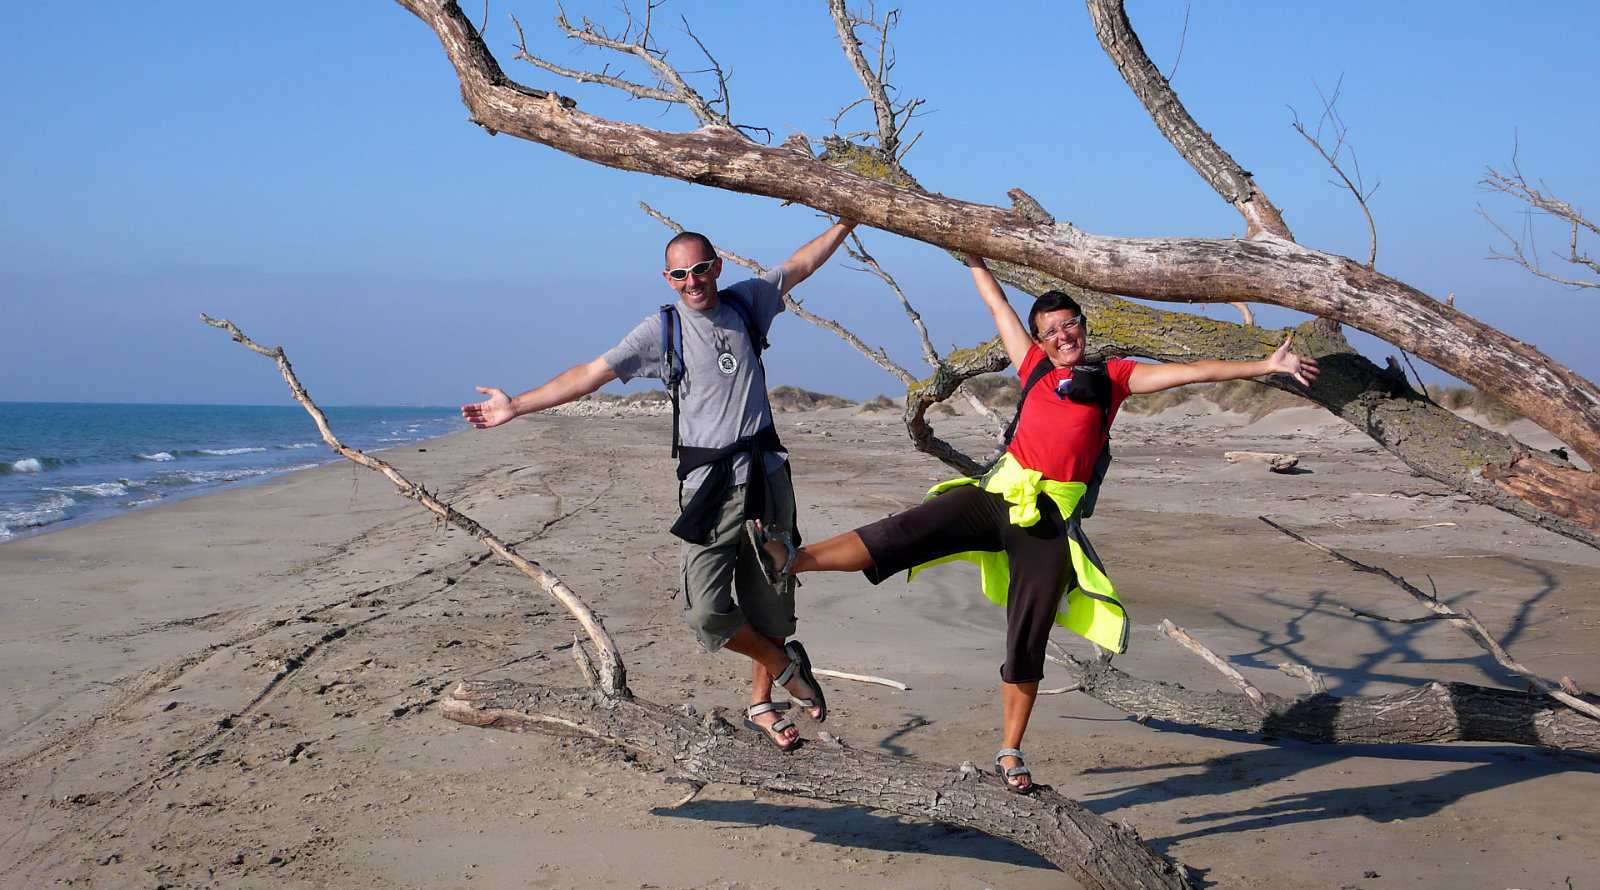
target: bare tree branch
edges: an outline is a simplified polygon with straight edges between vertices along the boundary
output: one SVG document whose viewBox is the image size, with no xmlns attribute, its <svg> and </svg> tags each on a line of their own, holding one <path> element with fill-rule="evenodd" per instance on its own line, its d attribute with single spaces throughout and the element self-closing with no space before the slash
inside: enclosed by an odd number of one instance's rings
<svg viewBox="0 0 1600 890">
<path fill-rule="evenodd" d="M 594 47 L 633 57 L 646 65 L 662 86 L 648 87 L 608 73 L 580 71 L 557 65 L 532 52 L 528 47 L 522 26 L 513 15 L 512 21 L 518 33 L 519 50 L 513 57 L 579 83 L 598 83 L 618 89 L 637 98 L 648 99 L 685 106 L 703 126 L 715 126 L 738 130 L 726 114 L 715 110 L 718 102 L 728 109 L 729 101 L 726 79 L 721 67 L 684 22 L 684 29 L 706 56 L 718 85 L 718 95 L 709 101 L 690 85 L 677 68 L 667 62 L 667 52 L 656 44 L 651 33 L 653 13 L 660 0 L 648 0 L 646 16 L 642 22 L 635 19 L 625 3 L 622 8 L 627 20 L 622 36 L 613 37 L 602 27 L 584 17 L 582 28 L 572 26 L 560 4 L 555 23 L 568 37 Z"/>
<path fill-rule="evenodd" d="M 1374 696 L 1340 697 L 1321 692 L 1290 698 L 1263 692 L 1264 708 L 1255 707 L 1245 695 L 1191 691 L 1175 683 L 1144 680 L 1130 675 L 1103 661 L 1087 662 L 1066 654 L 1063 660 L 1080 691 L 1143 722 L 1159 720 L 1186 727 L 1257 734 L 1321 744 L 1417 744 L 1447 742 L 1496 742 L 1600 754 L 1600 724 L 1544 695 L 1523 690 L 1507 690 L 1462 683 L 1429 682 L 1392 693 Z"/>
<path fill-rule="evenodd" d="M 568 735 L 576 733 L 624 748 L 655 767 L 701 782 L 719 782 L 876 809 L 944 824 L 967 827 L 1012 842 L 1043 857 L 1087 890 L 1179 889 L 1199 886 L 1195 876 L 1185 867 L 1151 850 L 1130 825 L 1112 823 L 1048 788 L 1026 795 L 1012 794 L 994 774 L 974 769 L 957 769 L 822 741 L 807 741 L 801 757 L 783 758 L 749 733 L 738 732 L 716 713 L 699 717 L 680 708 L 671 709 L 637 698 L 602 709 L 570 692 L 503 680 L 462 683 L 438 705 L 442 715 L 467 725 Z"/>
<path fill-rule="evenodd" d="M 919 332 L 924 358 L 930 367 L 937 371 L 944 363 L 933 343 L 920 314 L 914 308 L 897 282 L 867 251 L 857 232 L 851 232 L 851 243 L 846 245 L 848 255 L 864 265 L 866 269 L 886 284 L 897 298 L 909 320 Z M 996 425 L 996 433 L 1002 431 L 1006 423 L 963 382 L 956 390 L 976 412 Z M 908 386 L 916 381 L 903 380 Z"/>
<path fill-rule="evenodd" d="M 1364 215 L 1369 228 L 1370 248 L 1367 267 L 1375 266 L 1377 243 L 1376 227 L 1368 201 L 1380 185 L 1376 181 L 1370 189 L 1365 188 L 1354 148 L 1349 149 L 1350 164 L 1354 172 L 1354 181 L 1341 164 L 1339 156 L 1346 148 L 1347 127 L 1335 108 L 1342 83 L 1342 75 L 1331 97 L 1324 94 L 1320 86 L 1316 87 L 1323 109 L 1314 134 L 1309 132 L 1299 119 L 1298 114 L 1291 108 L 1294 119 L 1292 125 L 1323 158 L 1338 177 L 1333 184 L 1349 191 L 1357 201 Z M 1331 133 L 1334 141 L 1331 149 L 1324 143 L 1323 132 L 1325 126 Z"/>
<path fill-rule="evenodd" d="M 1158 626 L 1162 633 L 1196 654 L 1221 673 L 1250 700 L 1251 704 L 1259 710 L 1266 710 L 1265 700 L 1260 690 L 1246 680 L 1238 671 L 1184 630 L 1175 626 L 1169 619 L 1163 619 Z"/>
<path fill-rule="evenodd" d="M 597 681 L 596 691 L 610 698 L 626 698 L 632 695 L 626 685 L 626 670 L 616 647 L 600 619 L 559 577 L 517 553 L 513 548 L 480 524 L 439 500 L 421 486 L 411 482 L 387 463 L 344 445 L 334 434 L 323 412 L 316 405 L 298 379 L 281 346 L 269 349 L 255 343 L 230 321 L 213 319 L 203 314 L 201 318 L 206 324 L 228 331 L 236 342 L 275 361 L 294 398 L 304 406 L 318 427 L 322 438 L 336 453 L 360 465 L 381 473 L 397 486 L 401 494 L 416 501 L 441 518 L 483 542 L 490 550 L 525 574 L 570 611 L 600 652 L 599 666 L 587 665 L 585 671 Z M 583 666 L 588 653 L 574 652 Z"/>
<path fill-rule="evenodd" d="M 1493 219 L 1480 203 L 1477 211 L 1510 243 L 1511 255 L 1495 251 L 1488 258 L 1513 262 L 1539 277 L 1565 285 L 1582 288 L 1600 288 L 1600 280 L 1572 279 L 1546 272 L 1541 268 L 1534 245 L 1533 220 L 1541 216 L 1552 218 L 1560 222 L 1569 233 L 1567 255 L 1553 254 L 1557 259 L 1586 270 L 1592 274 L 1600 275 L 1600 263 L 1580 247 L 1580 235 L 1600 236 L 1600 226 L 1585 217 L 1580 210 L 1557 198 L 1542 181 L 1536 187 L 1529 182 L 1514 157 L 1505 171 L 1489 167 L 1480 185 L 1508 196 L 1526 205 L 1528 217 L 1522 238 L 1514 236 Z"/>
<path fill-rule="evenodd" d="M 846 105 L 834 118 L 835 125 L 852 108 L 864 102 L 870 103 L 878 126 L 874 135 L 879 150 L 887 157 L 899 161 L 917 140 L 902 146 L 901 139 L 923 100 L 912 99 L 896 104 L 891 97 L 888 77 L 894 66 L 893 49 L 888 35 L 898 22 L 899 10 L 890 10 L 879 22 L 872 2 L 868 3 L 865 16 L 849 11 L 844 0 L 828 0 L 829 9 L 845 55 L 868 94 Z M 876 35 L 874 49 L 877 65 L 871 64 L 864 53 L 858 31 L 864 27 Z"/>
</svg>

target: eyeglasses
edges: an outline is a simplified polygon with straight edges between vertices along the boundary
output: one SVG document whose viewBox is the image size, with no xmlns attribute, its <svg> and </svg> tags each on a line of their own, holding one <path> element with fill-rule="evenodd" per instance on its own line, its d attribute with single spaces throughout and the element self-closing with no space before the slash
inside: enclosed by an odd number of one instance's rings
<svg viewBox="0 0 1600 890">
<path fill-rule="evenodd" d="M 675 281 L 682 281 L 692 274 L 698 276 L 706 275 L 716 260 L 712 259 L 700 262 L 686 268 L 678 268 L 666 270 L 668 277 Z"/>
<path fill-rule="evenodd" d="M 1037 338 L 1041 340 L 1048 340 L 1060 335 L 1068 334 L 1081 328 L 1084 322 L 1084 318 L 1080 315 L 1040 332 Z"/>
</svg>

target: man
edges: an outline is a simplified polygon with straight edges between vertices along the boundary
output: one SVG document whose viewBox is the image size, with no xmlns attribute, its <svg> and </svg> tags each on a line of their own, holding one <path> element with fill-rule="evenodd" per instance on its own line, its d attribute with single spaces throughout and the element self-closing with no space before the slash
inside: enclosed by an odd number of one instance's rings
<svg viewBox="0 0 1600 890">
<path fill-rule="evenodd" d="M 796 514 L 786 452 L 775 435 L 759 349 L 774 318 L 785 309 L 783 295 L 823 266 L 855 226 L 848 219 L 834 225 L 763 276 L 718 289 L 723 262 L 706 236 L 686 232 L 672 239 L 666 247 L 663 277 L 679 298 L 671 311 L 648 317 L 610 351 L 512 399 L 500 389 L 476 387 L 488 399 L 461 409 L 474 428 L 487 428 L 582 397 L 613 380 L 646 377 L 665 378 L 668 351 L 682 354 L 679 479 L 681 515 L 672 531 L 685 541 L 680 547 L 686 612 L 703 648 L 710 653 L 725 647 L 753 661 L 751 703 L 744 722 L 786 754 L 799 744 L 799 731 L 770 699 L 776 681 L 818 722 L 826 718 L 826 705 L 802 644 L 785 641 L 795 630 L 793 579 L 770 580 L 746 535 L 746 522 L 757 519 L 772 534 L 794 536 Z"/>
</svg>

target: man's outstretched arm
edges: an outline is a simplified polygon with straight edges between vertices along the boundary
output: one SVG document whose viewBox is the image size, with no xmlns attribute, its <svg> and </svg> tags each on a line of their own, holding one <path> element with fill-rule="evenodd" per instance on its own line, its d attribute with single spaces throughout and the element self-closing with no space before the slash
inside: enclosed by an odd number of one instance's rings
<svg viewBox="0 0 1600 890">
<path fill-rule="evenodd" d="M 498 426 L 518 417 L 569 402 L 595 391 L 607 383 L 617 379 L 617 374 L 603 358 L 597 358 L 589 362 L 569 369 L 546 383 L 512 398 L 502 390 L 494 388 L 476 387 L 479 393 L 489 396 L 485 401 L 461 407 L 462 415 L 473 427 L 481 429 Z"/>
<path fill-rule="evenodd" d="M 857 224 L 854 220 L 842 220 L 796 251 L 793 256 L 782 264 L 785 271 L 785 293 L 809 277 L 827 261 Z"/>
</svg>

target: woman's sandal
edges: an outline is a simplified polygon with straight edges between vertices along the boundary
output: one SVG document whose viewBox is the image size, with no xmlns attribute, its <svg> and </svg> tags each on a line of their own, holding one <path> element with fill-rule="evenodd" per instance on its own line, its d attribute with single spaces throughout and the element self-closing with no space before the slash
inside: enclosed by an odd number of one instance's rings
<svg viewBox="0 0 1600 890">
<path fill-rule="evenodd" d="M 1031 780 L 1031 772 L 1023 761 L 1023 754 L 1021 750 L 1014 748 L 1003 748 L 997 753 L 995 761 L 996 771 L 1002 778 L 1008 790 L 1014 793 L 1025 794 L 1033 790 L 1034 786 Z M 1007 756 L 1017 758 L 1018 765 L 1010 768 L 1004 768 L 1001 762 Z M 1028 776 L 1030 781 L 1026 786 L 1018 786 L 1010 781 L 1017 776 Z"/>
<path fill-rule="evenodd" d="M 774 680 L 778 686 L 783 687 L 798 674 L 800 678 L 812 691 L 814 697 L 802 698 L 784 688 L 793 701 L 810 715 L 810 709 L 815 708 L 818 713 L 811 718 L 819 723 L 826 721 L 828 711 L 823 691 L 813 674 L 811 662 L 802 644 L 798 641 L 790 641 L 783 646 L 790 659 L 790 665 Z"/>
<path fill-rule="evenodd" d="M 777 586 L 781 584 L 792 568 L 796 557 L 796 549 L 785 532 L 775 535 L 769 534 L 758 520 L 750 519 L 745 522 L 746 535 L 755 549 L 761 567 L 770 585 Z M 786 558 L 781 567 L 775 565 L 772 555 L 764 548 L 767 542 L 777 542 L 785 548 Z"/>
<path fill-rule="evenodd" d="M 769 726 L 764 726 L 754 721 L 755 717 L 765 714 L 784 710 L 790 707 L 789 703 L 774 703 L 769 701 L 750 706 L 743 722 L 746 727 L 755 730 L 782 754 L 789 755 L 802 743 L 799 738 L 786 745 L 778 741 L 778 734 L 794 726 L 793 722 L 786 717 L 781 717 Z"/>
</svg>

